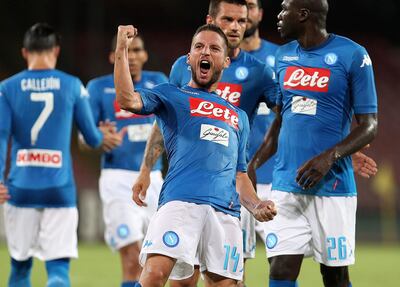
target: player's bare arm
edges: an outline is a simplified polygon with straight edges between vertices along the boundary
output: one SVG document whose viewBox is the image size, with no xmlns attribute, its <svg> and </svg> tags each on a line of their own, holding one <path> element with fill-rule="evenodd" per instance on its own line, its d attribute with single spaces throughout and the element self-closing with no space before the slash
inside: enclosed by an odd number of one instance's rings
<svg viewBox="0 0 400 287">
<path fill-rule="evenodd" d="M 164 151 L 164 143 L 162 135 L 160 129 L 155 121 L 150 135 L 147 141 L 145 149 L 144 158 L 141 165 L 139 175 L 136 180 L 132 188 L 133 193 L 132 198 L 138 206 L 144 206 L 146 205 L 143 200 L 145 199 L 147 190 L 150 184 L 150 174 L 154 166 L 161 155 Z"/>
<path fill-rule="evenodd" d="M 143 106 L 140 94 L 135 92 L 129 68 L 128 55 L 128 48 L 130 44 L 137 34 L 137 29 L 131 25 L 124 26 L 120 25 L 118 28 L 117 41 L 115 53 L 114 74 L 114 81 L 116 94 L 116 98 L 118 103 L 122 109 L 127 110 L 131 112 L 137 112 L 141 110 Z"/>
<path fill-rule="evenodd" d="M 305 189 L 311 188 L 321 180 L 328 172 L 336 161 L 342 158 L 350 155 L 360 150 L 371 142 L 376 137 L 378 124 L 377 119 L 377 114 L 364 114 L 362 115 L 356 115 L 357 127 L 353 129 L 345 139 L 330 149 L 311 159 L 298 169 L 296 180 L 301 187 Z"/>
<path fill-rule="evenodd" d="M 280 112 L 282 107 L 276 106 L 274 110 L 276 116 L 268 131 L 265 136 L 264 141 L 248 164 L 248 174 L 255 188 L 257 180 L 256 177 L 256 169 L 263 165 L 266 161 L 274 155 L 277 149 L 278 139 L 279 134 L 281 125 L 281 121 L 282 121 Z"/>
<path fill-rule="evenodd" d="M 236 183 L 237 191 L 239 194 L 241 204 L 254 216 L 257 220 L 262 222 L 272 220 L 277 213 L 275 206 L 273 202 L 269 200 L 263 201 L 259 199 L 256 193 L 252 183 L 249 178 L 247 173 L 241 172 L 237 172 L 236 177 Z"/>
</svg>

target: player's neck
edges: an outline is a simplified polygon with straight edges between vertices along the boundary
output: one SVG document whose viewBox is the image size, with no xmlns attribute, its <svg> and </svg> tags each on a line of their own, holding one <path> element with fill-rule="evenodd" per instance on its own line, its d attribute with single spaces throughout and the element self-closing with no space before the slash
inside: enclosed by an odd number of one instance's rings
<svg viewBox="0 0 400 287">
<path fill-rule="evenodd" d="M 260 48 L 261 44 L 261 38 L 259 37 L 259 33 L 258 28 L 253 35 L 243 39 L 240 46 L 243 50 L 248 51 L 252 51 L 257 50 Z"/>
<path fill-rule="evenodd" d="M 142 73 L 140 72 L 134 75 L 131 74 L 133 82 L 136 83 L 140 81 L 141 81 L 142 77 Z"/>
<path fill-rule="evenodd" d="M 236 47 L 238 48 L 229 49 L 228 54 L 228 56 L 232 59 L 233 59 L 237 58 L 240 53 L 241 50 L 240 47 Z"/>
<path fill-rule="evenodd" d="M 211 87 L 206 87 L 198 85 L 192 78 L 187 85 L 192 88 L 204 90 L 208 92 L 211 92 L 216 91 L 218 83 L 218 81 L 217 81 L 210 86 Z"/>
<path fill-rule="evenodd" d="M 301 47 L 306 49 L 318 46 L 324 42 L 329 38 L 329 35 L 325 28 L 319 28 L 321 29 L 316 28 L 311 30 L 306 31 L 303 35 L 298 38 L 298 41 Z"/>
<path fill-rule="evenodd" d="M 32 55 L 27 58 L 27 63 L 29 71 L 30 70 L 37 70 L 54 69 L 56 66 L 57 60 L 58 59 L 51 55 L 42 54 L 38 55 Z"/>
</svg>

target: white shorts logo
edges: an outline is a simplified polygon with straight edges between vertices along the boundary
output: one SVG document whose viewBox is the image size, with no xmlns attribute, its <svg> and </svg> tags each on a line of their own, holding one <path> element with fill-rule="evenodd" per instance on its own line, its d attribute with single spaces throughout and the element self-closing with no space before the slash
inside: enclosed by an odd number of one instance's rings
<svg viewBox="0 0 400 287">
<path fill-rule="evenodd" d="M 62 168 L 62 152 L 57 150 L 37 149 L 21 149 L 23 150 L 18 150 L 17 154 L 16 165 L 20 167 L 29 166 L 41 167 L 56 168 Z"/>
<path fill-rule="evenodd" d="M 292 99 L 292 104 L 291 111 L 294 113 L 310 115 L 316 115 L 317 107 L 317 100 L 300 96 L 294 96 Z"/>
<path fill-rule="evenodd" d="M 147 141 L 152 129 L 153 124 L 142 124 L 138 125 L 129 125 L 128 128 L 128 137 L 129 141 L 134 142 L 143 142 Z"/>
<path fill-rule="evenodd" d="M 228 147 L 229 143 L 229 133 L 227 130 L 211 125 L 206 124 L 202 124 L 201 127 L 200 135 L 200 139 L 214 142 L 225 146 Z"/>
</svg>

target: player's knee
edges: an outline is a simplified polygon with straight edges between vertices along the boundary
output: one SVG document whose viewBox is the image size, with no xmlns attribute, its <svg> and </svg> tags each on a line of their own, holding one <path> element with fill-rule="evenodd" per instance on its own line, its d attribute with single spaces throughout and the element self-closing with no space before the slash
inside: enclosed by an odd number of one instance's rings
<svg viewBox="0 0 400 287">
<path fill-rule="evenodd" d="M 298 276 L 301 264 L 301 260 L 290 256 L 277 256 L 269 259 L 270 265 L 270 279 L 279 280 L 281 280 L 296 281 Z"/>
<path fill-rule="evenodd" d="M 170 280 L 170 287 L 197 287 L 197 280 L 196 280 L 192 278 L 187 278 L 189 279 L 179 280 Z"/>
<path fill-rule="evenodd" d="M 54 260 L 46 261 L 46 268 L 48 276 L 47 287 L 69 287 L 70 285 L 69 274 L 69 259 L 65 258 L 63 259 L 58 259 Z"/>
<path fill-rule="evenodd" d="M 331 267 L 321 264 L 320 269 L 321 274 L 322 274 L 324 285 L 326 287 L 348 287 L 350 283 L 349 278 L 348 268 L 347 266 L 337 267 Z"/>
<path fill-rule="evenodd" d="M 152 286 L 164 286 L 164 285 L 168 278 L 169 274 L 165 273 L 161 268 L 146 268 L 148 269 L 144 269 L 142 273 L 141 280 L 142 282 L 142 278 L 146 278 L 146 281 L 151 282 Z"/>
</svg>

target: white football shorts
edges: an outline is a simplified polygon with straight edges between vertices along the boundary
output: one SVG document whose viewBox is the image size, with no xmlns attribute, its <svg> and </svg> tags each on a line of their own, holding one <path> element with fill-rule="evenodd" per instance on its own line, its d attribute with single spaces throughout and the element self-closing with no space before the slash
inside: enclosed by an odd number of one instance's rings
<svg viewBox="0 0 400 287">
<path fill-rule="evenodd" d="M 76 207 L 64 208 L 33 208 L 17 207 L 7 203 L 4 206 L 4 218 L 8 249 L 11 257 L 17 260 L 22 261 L 26 260 L 31 257 L 35 257 L 45 261 L 63 258 L 78 258 L 77 241 L 78 211 Z"/>
<path fill-rule="evenodd" d="M 288 255 L 303 254 L 306 256 L 311 256 L 318 262 L 327 266 L 347 266 L 355 263 L 355 229 L 357 198 L 356 196 L 343 197 L 313 196 L 274 190 L 270 192 L 269 200 L 273 200 L 277 208 L 277 214 L 273 220 L 268 222 L 262 223 L 266 237 L 266 243 L 267 257 L 272 257 L 280 255 Z"/>
<path fill-rule="evenodd" d="M 105 224 L 105 240 L 112 250 L 116 250 L 143 239 L 147 229 L 150 219 L 157 209 L 159 195 L 163 182 L 162 176 L 160 171 L 151 171 L 151 182 L 147 192 L 145 201 L 148 207 L 138 207 L 132 198 L 132 187 L 139 173 L 134 171 L 118 169 L 102 169 L 99 182 L 100 195 L 103 205 L 103 216 Z"/>
<path fill-rule="evenodd" d="M 243 269 L 242 236 L 239 219 L 233 216 L 217 211 L 209 205 L 201 205 L 180 201 L 171 201 L 162 206 L 151 220 L 147 234 L 143 243 L 139 259 L 142 266 L 144 265 L 148 254 L 160 254 L 178 259 L 170 275 L 170 279 L 177 280 L 188 278 L 193 274 L 194 266 L 198 259 L 200 262 L 200 272 L 206 271 L 237 280 L 242 280 Z"/>
</svg>

